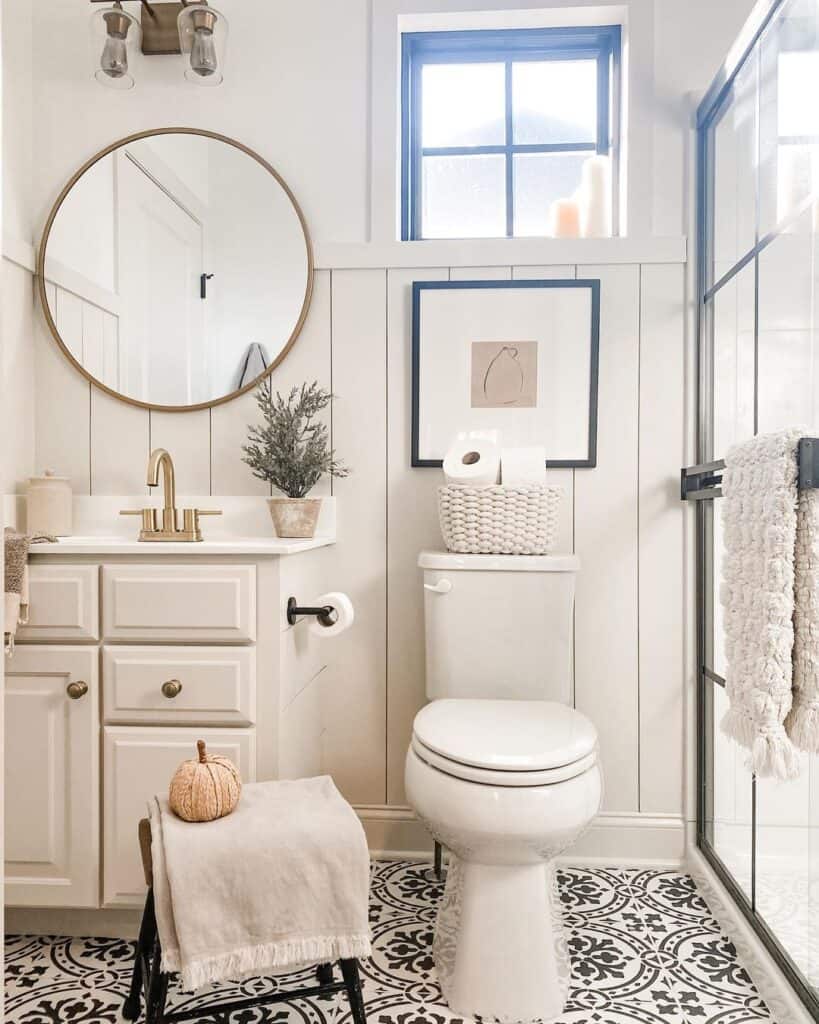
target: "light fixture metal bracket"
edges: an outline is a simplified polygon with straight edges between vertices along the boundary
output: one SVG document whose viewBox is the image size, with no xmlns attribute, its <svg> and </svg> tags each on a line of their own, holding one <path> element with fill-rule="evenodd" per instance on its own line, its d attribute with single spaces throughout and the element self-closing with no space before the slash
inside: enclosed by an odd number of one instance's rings
<svg viewBox="0 0 819 1024">
<path fill-rule="evenodd" d="M 150 9 L 145 11 L 141 19 L 142 35 L 142 52 L 146 55 L 159 55 L 180 54 L 179 33 L 177 23 L 178 16 L 185 6 L 182 2 L 163 3 L 151 4 Z"/>
<path fill-rule="evenodd" d="M 181 53 L 177 21 L 180 12 L 187 6 L 207 6 L 206 0 L 178 0 L 178 2 L 149 2 L 149 0 L 139 0 L 143 11 L 141 19 L 142 39 L 142 52 L 146 55 L 172 55 Z M 110 2 L 110 0 L 90 0 L 91 3 Z"/>
</svg>

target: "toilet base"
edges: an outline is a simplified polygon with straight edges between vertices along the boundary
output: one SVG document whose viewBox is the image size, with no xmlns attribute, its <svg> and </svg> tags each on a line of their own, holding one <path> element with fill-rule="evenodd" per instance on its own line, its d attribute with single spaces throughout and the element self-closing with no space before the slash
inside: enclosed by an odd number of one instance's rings
<svg viewBox="0 0 819 1024">
<path fill-rule="evenodd" d="M 564 1010 L 569 988 L 570 964 L 552 861 L 513 866 L 471 863 L 453 856 L 450 861 L 445 891 L 436 926 L 433 954 L 444 998 L 454 1013 L 512 1024 L 546 1021 L 559 1015 Z"/>
</svg>

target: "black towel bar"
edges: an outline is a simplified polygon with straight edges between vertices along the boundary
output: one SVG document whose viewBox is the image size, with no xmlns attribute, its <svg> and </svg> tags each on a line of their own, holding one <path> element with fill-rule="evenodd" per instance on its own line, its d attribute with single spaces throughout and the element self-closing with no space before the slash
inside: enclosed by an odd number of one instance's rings
<svg viewBox="0 0 819 1024">
<path fill-rule="evenodd" d="M 710 499 L 722 496 L 721 481 L 725 463 L 723 459 L 681 469 L 681 483 L 680 494 L 682 500 L 695 500 Z M 819 438 L 811 437 L 804 437 L 799 440 L 797 454 L 799 474 L 798 479 L 798 489 L 810 489 L 819 488 Z"/>
</svg>

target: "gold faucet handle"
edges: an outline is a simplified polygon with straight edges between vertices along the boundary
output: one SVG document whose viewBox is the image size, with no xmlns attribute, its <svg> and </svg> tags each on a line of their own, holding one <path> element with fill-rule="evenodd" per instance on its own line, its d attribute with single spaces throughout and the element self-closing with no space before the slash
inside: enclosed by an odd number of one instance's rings
<svg viewBox="0 0 819 1024">
<path fill-rule="evenodd" d="M 142 520 L 141 527 L 143 532 L 155 532 L 157 528 L 156 510 L 153 508 L 143 508 L 141 509 L 135 509 L 121 510 L 119 515 L 136 516 L 140 516 Z"/>
<path fill-rule="evenodd" d="M 222 515 L 222 510 L 210 510 L 194 508 L 186 508 L 182 510 L 183 516 L 183 531 L 186 535 L 186 539 L 191 539 L 197 541 L 202 539 L 201 531 L 199 522 L 200 516 L 207 515 Z"/>
</svg>

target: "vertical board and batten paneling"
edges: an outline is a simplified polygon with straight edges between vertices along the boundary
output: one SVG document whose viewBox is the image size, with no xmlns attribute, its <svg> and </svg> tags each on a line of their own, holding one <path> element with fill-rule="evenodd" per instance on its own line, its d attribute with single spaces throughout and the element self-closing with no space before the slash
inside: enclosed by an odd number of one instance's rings
<svg viewBox="0 0 819 1024">
<path fill-rule="evenodd" d="M 606 780 L 604 808 L 613 811 L 637 811 L 639 806 L 639 723 L 637 586 L 638 517 L 639 266 L 578 266 L 578 279 L 595 278 L 601 281 L 601 306 L 597 468 L 575 472 L 575 549 L 582 563 L 578 579 L 575 619 L 575 706 L 596 722 Z"/>
<path fill-rule="evenodd" d="M 684 461 L 685 342 L 684 325 L 684 268 L 679 265 L 641 266 L 640 394 L 639 399 L 639 555 L 640 811 L 658 813 L 679 812 L 683 800 L 684 597 L 684 508 L 679 496 L 679 467 Z"/>
<path fill-rule="evenodd" d="M 149 413 L 147 409 L 123 402 L 92 386 L 90 418 L 92 458 L 91 473 L 91 494 L 96 495 L 127 495 L 146 493 L 146 470 L 149 453 Z"/>
<path fill-rule="evenodd" d="M 683 267 L 676 265 L 478 267 L 318 271 L 306 328 L 272 379 L 280 392 L 315 379 L 336 392 L 331 421 L 334 447 L 354 473 L 332 485 L 338 500 L 338 540 L 332 554 L 332 586 L 350 592 L 357 609 L 355 629 L 333 641 L 332 665 L 320 676 L 323 764 L 355 805 L 404 805 L 404 760 L 414 715 L 425 699 L 424 626 L 419 551 L 441 546 L 436 491 L 443 478 L 439 470 L 410 467 L 411 379 L 411 285 L 414 280 L 522 279 L 592 277 L 602 281 L 598 462 L 596 469 L 549 470 L 548 479 L 566 489 L 556 548 L 580 555 L 575 634 L 575 703 L 594 720 L 600 734 L 608 811 L 680 814 L 682 761 L 683 536 L 675 483 L 683 445 Z M 179 493 L 267 496 L 271 490 L 240 461 L 248 424 L 259 418 L 252 394 L 197 413 L 152 413 L 115 401 L 91 386 L 62 357 L 39 316 L 36 334 L 36 460 L 69 477 L 77 494 L 142 492 L 149 447 L 166 446 L 176 458 Z M 66 293 L 54 307 L 69 344 L 83 348 L 83 313 Z M 116 331 L 103 319 L 103 365 Z M 88 315 L 89 347 L 100 339 L 97 321 Z M 316 493 L 329 493 L 327 480 Z"/>
<path fill-rule="evenodd" d="M 388 609 L 387 638 L 387 803 L 402 805 L 406 803 L 404 791 L 404 763 L 414 715 L 425 699 L 425 663 L 422 582 L 417 560 L 420 551 L 441 546 L 436 491 L 443 478 L 440 470 L 410 467 L 411 437 L 411 283 L 417 280 L 446 280 L 449 274 L 443 269 L 419 269 L 415 270 L 389 270 L 388 275 L 387 364 L 388 450 L 387 473 L 388 501 L 387 587 Z"/>
<path fill-rule="evenodd" d="M 387 595 L 386 576 L 387 538 L 387 423 L 386 270 L 340 270 L 332 273 L 332 336 L 333 442 L 338 458 L 352 470 L 350 476 L 334 480 L 334 493 L 337 499 L 337 541 L 326 561 L 329 587 L 347 592 L 353 601 L 356 616 L 353 628 L 333 641 L 331 663 L 321 678 L 325 765 L 346 797 L 358 806 L 386 803 L 386 691 Z"/>
<path fill-rule="evenodd" d="M 453 281 L 484 280 L 511 280 L 512 272 L 512 267 L 452 267 L 449 272 L 449 278 Z"/>
<path fill-rule="evenodd" d="M 90 494 L 91 458 L 90 431 L 90 384 L 69 363 L 52 338 L 41 311 L 37 311 L 34 320 L 35 370 L 35 463 L 37 472 L 49 469 L 68 478 L 75 493 L 81 495 Z M 47 285 L 49 306 L 56 311 L 58 329 L 76 330 L 75 318 L 70 314 L 67 324 L 60 323 L 60 310 L 56 303 L 56 289 L 52 284 Z"/>
<path fill-rule="evenodd" d="M 150 450 L 161 447 L 171 452 L 175 462 L 177 494 L 208 496 L 211 492 L 211 457 L 210 448 L 211 410 L 206 409 L 187 413 L 151 411 L 149 420 Z"/>
</svg>

